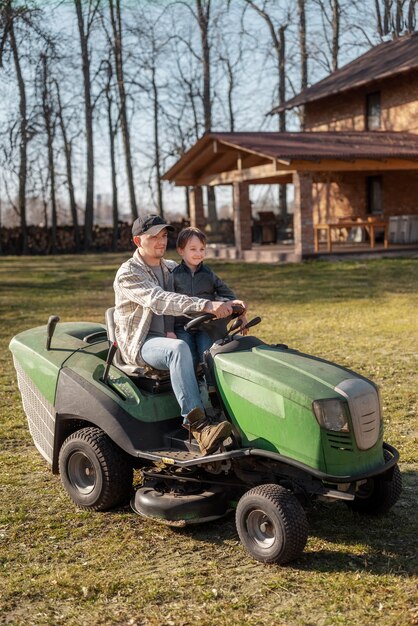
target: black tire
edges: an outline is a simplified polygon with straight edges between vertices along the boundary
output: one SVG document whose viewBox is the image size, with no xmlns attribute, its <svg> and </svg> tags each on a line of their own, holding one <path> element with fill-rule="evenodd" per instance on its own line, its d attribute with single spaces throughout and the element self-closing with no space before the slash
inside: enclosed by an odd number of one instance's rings
<svg viewBox="0 0 418 626">
<path fill-rule="evenodd" d="M 360 489 L 354 500 L 347 503 L 352 510 L 365 515 L 378 516 L 387 513 L 394 505 L 398 500 L 402 491 L 402 477 L 397 463 L 393 469 L 391 477 L 379 476 L 369 479 Z M 391 456 L 387 450 L 384 450 L 384 455 L 385 461 L 389 460 Z"/>
<path fill-rule="evenodd" d="M 266 484 L 255 487 L 244 494 L 238 504 L 236 512 L 236 526 L 241 542 L 252 557 L 261 562 L 283 564 L 291 561 L 299 557 L 303 551 L 308 537 L 308 524 L 305 512 L 298 500 L 290 491 L 276 484 Z"/>
<path fill-rule="evenodd" d="M 100 428 L 88 427 L 77 431 L 71 435 L 64 441 L 59 454 L 59 469 L 62 483 L 68 494 L 78 507 L 98 511 L 105 511 L 124 503 L 128 500 L 132 490 L 133 470 L 128 458 L 111 440 Z"/>
</svg>

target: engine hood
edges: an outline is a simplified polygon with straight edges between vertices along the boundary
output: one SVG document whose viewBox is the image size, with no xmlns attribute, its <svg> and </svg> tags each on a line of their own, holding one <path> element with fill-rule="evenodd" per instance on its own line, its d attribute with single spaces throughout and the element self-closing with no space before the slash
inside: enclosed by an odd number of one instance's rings
<svg viewBox="0 0 418 626">
<path fill-rule="evenodd" d="M 309 355 L 290 349 L 286 349 L 265 345 L 252 348 L 252 350 L 217 354 L 215 358 L 215 366 L 217 371 L 222 371 L 227 381 L 233 378 L 248 380 L 252 388 L 254 384 L 260 386 L 268 392 L 272 392 L 301 406 L 311 409 L 312 401 L 324 398 L 336 397 L 340 394 L 335 389 L 343 380 L 363 378 L 354 372 L 320 358 Z"/>
</svg>

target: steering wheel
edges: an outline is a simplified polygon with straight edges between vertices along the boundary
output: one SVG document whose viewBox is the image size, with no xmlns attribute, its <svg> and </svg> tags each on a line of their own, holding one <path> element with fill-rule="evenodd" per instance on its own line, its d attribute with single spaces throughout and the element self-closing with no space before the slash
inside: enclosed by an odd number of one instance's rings
<svg viewBox="0 0 418 626">
<path fill-rule="evenodd" d="M 186 324 L 183 328 L 187 331 L 194 330 L 201 326 L 201 325 L 217 319 L 214 313 L 205 313 L 195 318 Z M 229 322 L 229 321 L 238 317 L 244 313 L 244 308 L 239 305 L 235 304 L 232 306 L 233 310 L 231 315 L 226 318 L 220 318 Z"/>
</svg>

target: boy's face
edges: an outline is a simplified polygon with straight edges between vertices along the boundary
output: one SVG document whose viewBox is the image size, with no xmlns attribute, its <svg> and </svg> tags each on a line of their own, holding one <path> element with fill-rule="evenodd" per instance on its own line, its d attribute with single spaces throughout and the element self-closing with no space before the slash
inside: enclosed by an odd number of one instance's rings
<svg viewBox="0 0 418 626">
<path fill-rule="evenodd" d="M 191 269 L 196 269 L 203 260 L 205 256 L 205 252 L 206 246 L 200 240 L 197 236 L 193 235 L 187 242 L 183 249 L 178 248 L 178 253 L 183 259 L 187 266 Z"/>
</svg>

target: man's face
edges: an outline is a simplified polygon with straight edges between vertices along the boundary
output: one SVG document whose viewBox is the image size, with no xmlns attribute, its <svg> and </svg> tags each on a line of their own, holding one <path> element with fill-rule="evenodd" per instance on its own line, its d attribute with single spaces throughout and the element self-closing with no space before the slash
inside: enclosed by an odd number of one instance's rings
<svg viewBox="0 0 418 626">
<path fill-rule="evenodd" d="M 134 237 L 134 242 L 138 247 L 142 256 L 149 261 L 152 260 L 159 261 L 164 256 L 167 246 L 167 229 L 165 228 L 156 235 L 150 235 L 144 234 Z"/>
</svg>

